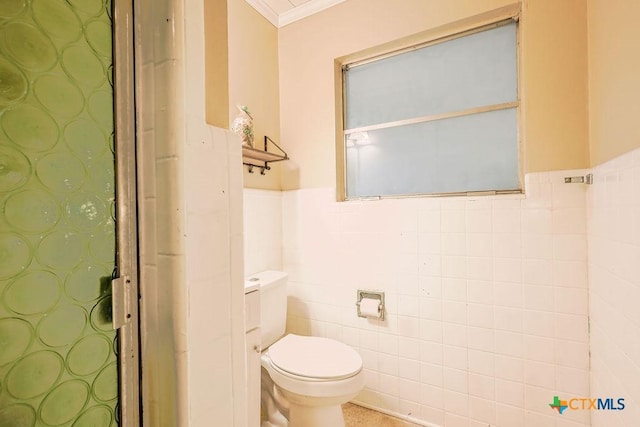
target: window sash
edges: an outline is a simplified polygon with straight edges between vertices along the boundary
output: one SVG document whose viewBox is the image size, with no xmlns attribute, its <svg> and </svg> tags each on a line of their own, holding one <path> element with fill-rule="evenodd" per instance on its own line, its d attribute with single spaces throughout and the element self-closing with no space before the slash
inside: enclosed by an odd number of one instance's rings
<svg viewBox="0 0 640 427">
<path fill-rule="evenodd" d="M 345 149 L 347 166 L 346 189 L 348 197 L 385 197 L 412 194 L 447 194 L 500 191 L 513 192 L 519 190 L 518 167 L 518 148 L 512 143 L 517 137 L 517 108 L 510 108 L 428 122 L 417 123 L 368 131 L 366 141 L 347 140 Z M 484 155 L 488 148 L 477 141 L 491 141 L 492 156 Z M 507 127 L 497 123 L 509 123 Z"/>
<path fill-rule="evenodd" d="M 513 18 L 474 30 L 375 58 L 343 66 L 343 130 L 344 186 L 346 198 L 394 197 L 437 194 L 465 194 L 473 192 L 506 193 L 520 192 L 518 119 L 519 115 L 517 56 L 517 27 Z M 435 55 L 447 54 L 448 46 L 455 43 L 453 57 L 468 40 L 467 36 L 476 37 L 472 44 L 472 61 L 480 59 L 480 66 L 489 66 L 488 70 L 482 70 L 479 82 L 473 82 L 477 74 L 465 72 L 470 66 L 463 61 L 457 65 L 454 57 L 452 68 L 462 68 L 460 79 L 471 79 L 471 86 L 467 83 L 459 84 L 454 81 L 448 86 L 461 86 L 462 99 L 470 87 L 478 95 L 474 99 L 441 103 L 426 110 L 427 114 L 407 114 L 405 110 L 398 116 L 395 106 L 417 100 L 413 92 L 429 93 L 429 84 L 437 90 L 438 83 L 420 83 L 418 90 L 404 87 L 404 97 L 390 102 L 383 88 L 377 104 L 366 97 L 359 103 L 372 110 L 373 117 L 354 119 L 351 109 L 356 95 L 350 91 L 349 74 L 359 67 L 375 68 L 378 59 L 398 61 L 397 56 L 406 53 L 413 54 L 421 49 L 436 49 Z M 508 117 L 509 122 L 498 140 L 489 132 L 479 133 L 494 141 L 486 149 L 494 152 L 494 158 L 487 162 L 478 162 L 480 142 L 455 141 L 446 135 L 437 140 L 425 138 L 432 130 L 449 128 L 448 124 L 474 121 L 473 116 L 485 116 L 494 112 L 504 112 L 491 117 Z M 449 148 L 454 151 L 456 145 L 473 154 L 465 160 L 465 156 L 451 157 L 446 161 L 436 158 L 425 158 L 416 152 L 402 160 L 401 150 L 410 147 L 414 150 L 422 144 L 423 152 L 432 152 L 435 145 L 444 153 Z M 418 129 L 421 133 L 412 141 L 406 138 L 394 146 L 392 141 L 367 141 L 370 147 L 364 148 L 359 135 L 368 134 L 374 140 L 382 135 L 405 134 L 409 128 Z M 507 54 L 500 60 L 485 58 L 487 52 L 493 55 L 493 48 L 475 47 L 494 37 L 488 30 L 497 30 L 506 41 L 498 41 Z M 377 180 L 378 191 L 357 180 L 375 180 L 376 175 L 391 182 L 397 180 L 402 174 L 404 187 L 397 188 L 382 179 Z M 376 149 L 380 152 L 377 158 L 378 166 L 362 163 L 367 149 L 370 162 Z M 496 61 L 501 63 L 503 73 L 491 83 L 494 72 L 490 67 Z M 453 172 L 457 173 L 450 185 L 433 176 L 435 172 L 444 176 Z M 495 169 L 503 171 L 507 176 L 490 178 Z M 387 79 L 382 79 L 383 84 L 400 78 L 390 74 Z M 385 109 L 385 103 L 390 103 L 389 111 L 373 111 L 377 108 Z M 447 90 L 440 90 L 440 96 L 448 96 Z M 452 73 L 445 70 L 440 73 L 444 77 Z M 475 141 L 474 135 L 468 133 L 467 138 Z M 357 156 L 361 166 L 353 165 Z M 496 95 L 491 92 L 497 87 L 500 92 Z M 504 135 L 509 135 L 510 142 L 504 140 Z M 440 186 L 432 186 L 433 182 L 440 182 Z M 411 176 L 407 171 L 412 171 L 417 175 Z M 492 87 L 487 91 L 486 82 Z M 412 75 L 410 70 L 404 77 Z"/>
</svg>

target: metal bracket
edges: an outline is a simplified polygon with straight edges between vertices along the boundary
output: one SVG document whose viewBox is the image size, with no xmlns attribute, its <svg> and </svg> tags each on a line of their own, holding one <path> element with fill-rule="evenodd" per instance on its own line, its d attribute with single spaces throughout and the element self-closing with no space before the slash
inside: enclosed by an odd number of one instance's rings
<svg viewBox="0 0 640 427">
<path fill-rule="evenodd" d="M 113 329 L 116 330 L 129 323 L 131 316 L 127 295 L 128 293 L 128 288 L 131 282 L 130 278 L 126 275 L 121 277 L 112 279 L 112 319 Z"/>
<path fill-rule="evenodd" d="M 585 182 L 590 185 L 593 184 L 593 175 L 594 174 L 590 173 L 585 176 L 586 180 Z"/>
<path fill-rule="evenodd" d="M 264 149 L 258 149 L 250 147 L 243 147 L 243 164 L 247 166 L 249 173 L 254 173 L 254 168 L 260 168 L 260 175 L 265 175 L 266 171 L 271 169 L 269 163 L 277 162 L 285 160 L 289 160 L 287 153 L 277 144 L 272 139 L 265 135 L 264 140 Z M 268 141 L 280 151 L 280 153 L 276 153 L 268 151 Z"/>
</svg>

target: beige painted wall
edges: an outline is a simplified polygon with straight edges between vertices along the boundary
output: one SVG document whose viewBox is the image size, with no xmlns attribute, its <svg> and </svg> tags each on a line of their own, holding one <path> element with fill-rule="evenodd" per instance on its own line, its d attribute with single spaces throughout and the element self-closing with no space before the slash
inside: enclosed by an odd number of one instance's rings
<svg viewBox="0 0 640 427">
<path fill-rule="evenodd" d="M 229 91 L 229 126 L 238 114 L 237 105 L 247 105 L 254 119 L 255 144 L 261 148 L 266 134 L 280 145 L 280 124 L 279 80 L 278 71 L 278 30 L 244 0 L 227 0 L 228 20 L 228 50 L 229 60 L 228 69 Z M 244 186 L 253 188 L 280 189 L 280 165 L 276 163 L 264 176 L 257 172 L 249 174 L 246 167 L 244 173 Z"/>
<path fill-rule="evenodd" d="M 523 5 L 523 37 L 521 49 L 522 57 L 524 117 L 525 139 L 525 172 L 535 172 L 565 169 L 585 168 L 589 166 L 588 135 L 587 13 L 585 0 L 524 0 Z"/>
<path fill-rule="evenodd" d="M 237 105 L 246 105 L 254 118 L 255 147 L 263 147 L 265 134 L 278 143 L 280 139 L 279 85 L 278 66 L 278 30 L 243 0 L 210 0 L 205 2 L 205 31 L 206 49 L 205 53 L 206 75 L 206 121 L 215 126 L 229 129 L 238 112 Z M 262 176 L 256 168 L 256 173 L 250 174 L 244 166 L 244 187 L 280 190 L 280 165 L 274 164 L 271 171 Z"/>
<path fill-rule="evenodd" d="M 637 54 L 640 48 L 640 28 L 637 23 L 640 16 L 640 2 L 624 0 L 588 0 L 589 77 L 590 141 L 591 165 L 595 166 L 640 146 L 640 128 L 637 123 L 640 116 L 640 58 Z"/>
<path fill-rule="evenodd" d="M 205 29 L 205 89 L 206 117 L 207 123 L 220 128 L 228 128 L 229 118 L 229 76 L 228 37 L 227 0 L 209 0 L 204 3 Z"/>
<path fill-rule="evenodd" d="M 279 34 L 281 120 L 282 141 L 292 158 L 283 169 L 282 184 L 284 189 L 335 186 L 335 125 L 334 59 L 489 11 L 512 4 L 513 0 L 406 0 L 390 2 L 386 0 L 350 0 L 315 15 L 281 28 Z M 586 9 L 585 0 L 525 0 L 522 13 L 522 84 L 524 120 L 524 169 L 528 172 L 587 167 L 588 162 Z"/>
</svg>

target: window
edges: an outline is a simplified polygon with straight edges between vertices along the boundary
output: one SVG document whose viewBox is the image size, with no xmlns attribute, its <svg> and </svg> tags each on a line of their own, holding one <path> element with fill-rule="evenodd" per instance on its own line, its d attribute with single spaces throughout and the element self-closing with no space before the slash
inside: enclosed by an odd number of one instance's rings
<svg viewBox="0 0 640 427">
<path fill-rule="evenodd" d="M 509 20 L 454 37 L 363 61 L 343 65 L 343 109 L 345 197 L 354 198 L 495 191 L 512 192 L 520 190 L 518 127 L 517 22 Z"/>
</svg>

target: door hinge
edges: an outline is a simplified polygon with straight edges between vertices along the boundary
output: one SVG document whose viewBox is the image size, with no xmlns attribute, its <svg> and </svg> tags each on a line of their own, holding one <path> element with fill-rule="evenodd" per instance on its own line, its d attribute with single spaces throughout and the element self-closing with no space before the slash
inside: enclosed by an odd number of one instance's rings
<svg viewBox="0 0 640 427">
<path fill-rule="evenodd" d="M 128 294 L 129 294 L 131 282 L 130 277 L 125 275 L 117 278 L 112 279 L 112 319 L 113 329 L 116 330 L 128 323 L 131 317 Z"/>
</svg>

